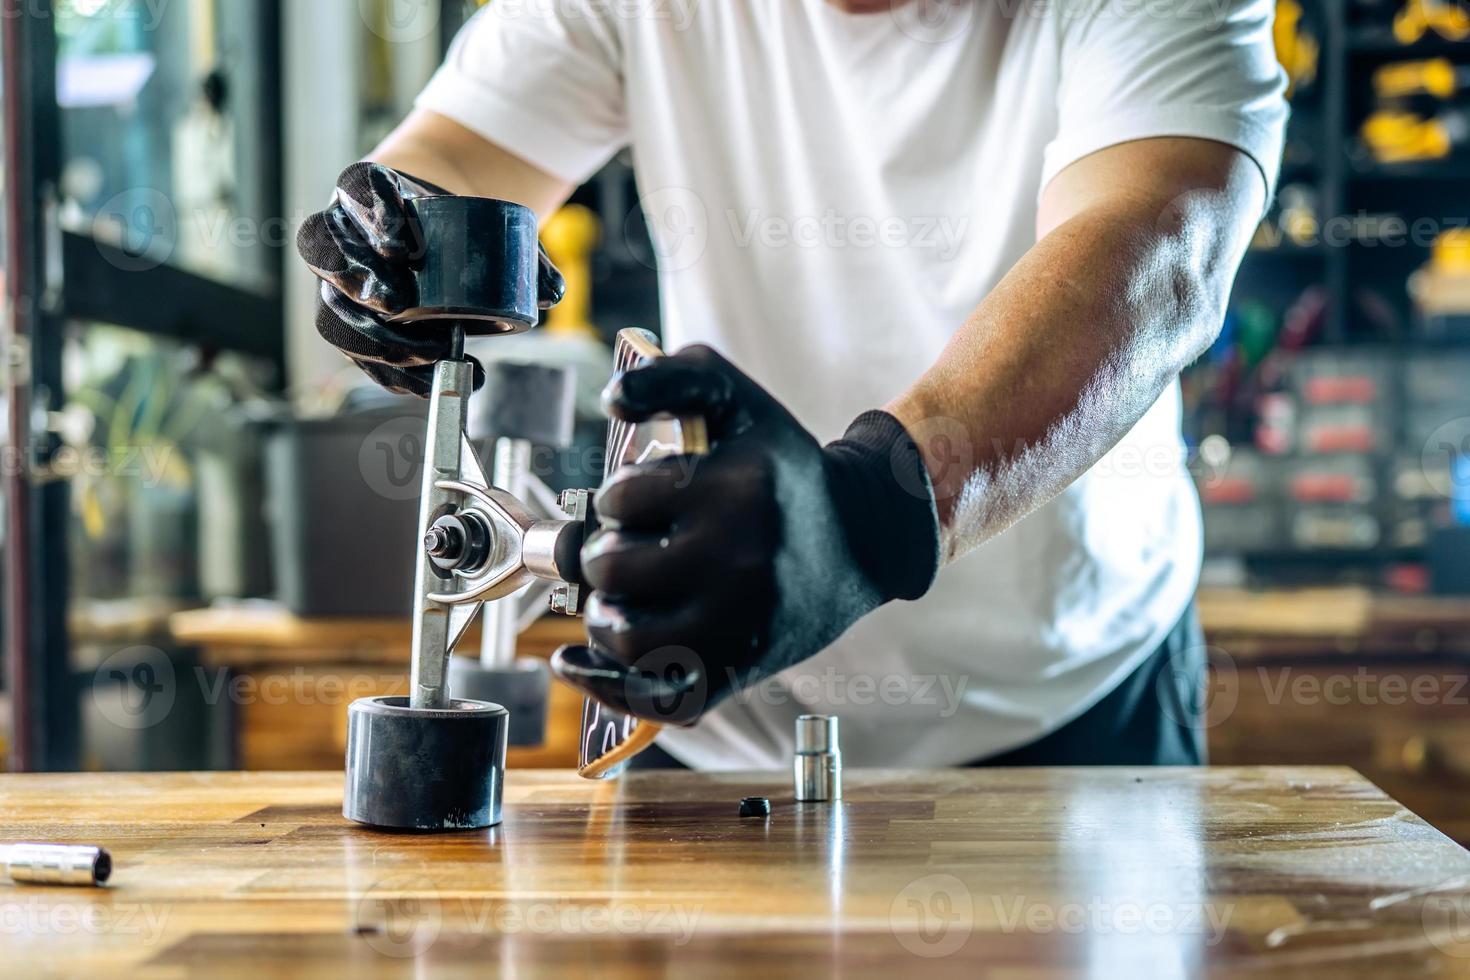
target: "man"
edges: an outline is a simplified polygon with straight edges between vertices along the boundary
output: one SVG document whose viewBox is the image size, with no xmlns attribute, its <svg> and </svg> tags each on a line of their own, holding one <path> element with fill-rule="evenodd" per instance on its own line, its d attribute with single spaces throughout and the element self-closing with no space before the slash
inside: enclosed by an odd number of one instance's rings
<svg viewBox="0 0 1470 980">
<path fill-rule="evenodd" d="M 807 712 L 839 713 L 851 765 L 1200 763 L 1204 749 L 1190 710 L 1204 667 L 1192 606 L 1201 549 L 1198 505 L 1184 466 L 1177 376 L 1216 336 L 1237 266 L 1271 193 L 1285 128 L 1284 80 L 1270 48 L 1270 0 L 992 2 L 988 0 L 750 0 L 689 5 L 495 1 L 469 24 L 409 119 L 343 181 L 335 208 L 306 225 L 301 245 L 326 284 L 320 330 L 386 385 L 422 393 L 448 342 L 442 333 L 394 328 L 383 317 L 408 304 L 400 284 L 411 247 L 385 242 L 406 197 L 443 190 L 521 201 L 545 217 L 617 150 L 628 145 L 657 247 L 667 346 L 706 343 L 613 383 L 608 410 L 632 420 L 667 411 L 705 414 L 716 446 L 708 459 L 624 468 L 598 495 L 606 527 L 584 549 L 589 629 L 605 650 L 570 649 L 557 659 L 560 675 L 614 706 L 655 718 L 665 695 L 686 695 L 680 727 L 659 742 L 672 758 L 699 768 L 772 767 L 789 761 L 794 717 Z M 692 671 L 682 685 L 659 669 L 672 659 Z"/>
</svg>

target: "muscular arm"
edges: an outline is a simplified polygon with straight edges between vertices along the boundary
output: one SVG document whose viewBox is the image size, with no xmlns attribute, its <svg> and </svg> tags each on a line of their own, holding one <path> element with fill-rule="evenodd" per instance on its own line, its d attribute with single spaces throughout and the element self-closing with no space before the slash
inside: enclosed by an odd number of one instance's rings
<svg viewBox="0 0 1470 980">
<path fill-rule="evenodd" d="M 411 113 L 367 158 L 372 161 L 431 182 L 453 193 L 509 200 L 532 208 L 543 221 L 558 209 L 574 189 L 570 185 L 523 160 L 454 121 L 435 112 L 419 109 Z"/>
<path fill-rule="evenodd" d="M 1038 242 L 985 299 L 921 380 L 888 408 L 918 439 L 936 486 L 947 560 L 956 558 L 1042 506 L 1090 468 L 1131 429 L 1185 366 L 1206 350 L 1218 333 L 1234 276 L 1262 209 L 1266 190 L 1261 171 L 1246 155 L 1224 144 L 1199 139 L 1160 138 L 1121 144 L 1086 157 L 1061 172 L 1044 191 L 1038 219 Z M 969 444 L 925 437 L 938 430 L 953 433 L 956 422 Z"/>
</svg>

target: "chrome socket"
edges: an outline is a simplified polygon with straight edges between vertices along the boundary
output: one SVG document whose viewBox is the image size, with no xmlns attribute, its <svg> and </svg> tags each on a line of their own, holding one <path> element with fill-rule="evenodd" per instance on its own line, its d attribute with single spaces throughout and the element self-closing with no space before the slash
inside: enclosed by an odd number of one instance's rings
<svg viewBox="0 0 1470 980">
<path fill-rule="evenodd" d="M 818 802 L 841 800 L 841 757 L 838 738 L 838 720 L 835 716 L 805 715 L 796 720 L 796 752 L 793 769 L 796 802 Z"/>
<path fill-rule="evenodd" d="M 112 873 L 111 857 L 106 850 L 95 846 L 20 843 L 0 847 L 0 859 L 10 880 L 17 883 L 88 886 L 97 886 L 106 882 Z"/>
</svg>

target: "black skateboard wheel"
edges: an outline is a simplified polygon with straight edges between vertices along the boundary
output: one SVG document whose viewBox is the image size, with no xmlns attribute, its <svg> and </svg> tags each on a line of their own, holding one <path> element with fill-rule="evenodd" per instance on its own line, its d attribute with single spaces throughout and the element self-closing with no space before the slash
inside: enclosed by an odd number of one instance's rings
<svg viewBox="0 0 1470 980">
<path fill-rule="evenodd" d="M 500 824 L 509 714 L 501 705 L 456 699 L 445 709 L 412 709 L 406 696 L 359 699 L 350 706 L 343 816 L 373 827 L 401 830 L 434 831 L 479 829 Z"/>
<path fill-rule="evenodd" d="M 425 252 L 413 270 L 419 304 L 393 318 L 401 322 L 448 320 L 460 324 L 469 336 L 513 334 L 531 330 L 539 321 L 538 294 L 539 260 L 538 228 L 535 213 L 521 204 L 486 198 L 455 196 L 417 198 L 410 202 L 421 231 Z"/>
</svg>

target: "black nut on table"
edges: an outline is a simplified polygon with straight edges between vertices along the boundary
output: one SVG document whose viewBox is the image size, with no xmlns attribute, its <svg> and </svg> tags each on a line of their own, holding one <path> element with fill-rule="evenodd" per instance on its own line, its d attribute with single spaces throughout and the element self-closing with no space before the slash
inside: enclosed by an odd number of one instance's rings
<svg viewBox="0 0 1470 980">
<path fill-rule="evenodd" d="M 771 804 L 769 798 L 759 797 L 750 797 L 741 799 L 739 810 L 740 817 L 769 817 L 771 813 Z"/>
</svg>

